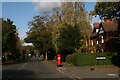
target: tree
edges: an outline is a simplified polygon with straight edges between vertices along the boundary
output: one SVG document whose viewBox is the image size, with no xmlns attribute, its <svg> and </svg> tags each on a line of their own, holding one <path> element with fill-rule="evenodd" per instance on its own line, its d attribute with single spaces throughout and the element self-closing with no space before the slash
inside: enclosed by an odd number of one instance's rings
<svg viewBox="0 0 120 80">
<path fill-rule="evenodd" d="M 75 36 L 77 33 L 78 35 L 77 30 L 75 35 L 74 28 L 75 30 L 76 28 L 76 26 L 79 31 L 79 35 L 78 37 L 83 37 L 82 39 L 84 40 L 84 44 L 81 45 L 84 45 L 86 41 L 90 41 L 88 40 L 89 38 L 89 34 L 87 34 L 87 30 L 88 30 L 92 29 L 90 28 L 90 24 L 88 20 L 87 19 L 86 12 L 84 8 L 84 3 L 80 2 L 63 2 L 61 3 L 61 7 L 60 9 L 56 8 L 54 9 L 53 20 L 55 20 L 54 23 L 52 35 L 53 42 L 52 40 L 54 46 L 56 50 L 56 52 L 60 52 L 60 51 L 57 46 L 57 38 L 61 38 L 62 39 L 60 36 L 64 31 L 66 32 L 67 30 L 65 29 L 71 30 L 71 31 L 67 31 L 70 33 L 65 33 L 64 35 L 66 34 L 67 35 L 72 33 L 74 33 Z M 71 39 L 68 39 L 64 38 L 69 42 L 70 42 L 69 40 Z M 74 43 L 76 44 L 79 44 L 80 40 L 79 42 Z M 63 32 L 59 30 L 63 29 Z M 72 31 L 72 30 L 70 29 L 73 29 L 73 32 Z M 67 47 L 71 48 L 68 46 L 67 46 Z M 69 27 L 73 27 L 71 28 Z M 71 44 L 70 46 L 72 46 Z"/>
<path fill-rule="evenodd" d="M 44 12 L 44 15 L 40 16 L 39 15 L 32 18 L 34 19 L 29 23 L 30 28 L 29 32 L 27 32 L 28 35 L 26 39 L 24 40 L 27 42 L 32 42 L 37 50 L 38 50 L 42 53 L 48 52 L 50 49 L 54 49 L 56 52 L 57 53 L 62 53 L 66 51 L 67 53 L 71 53 L 75 52 L 75 49 L 79 49 L 80 45 L 80 39 L 83 38 L 86 40 L 87 40 L 85 35 L 87 35 L 86 30 L 91 26 L 87 25 L 90 23 L 87 20 L 86 12 L 85 11 L 84 7 L 84 3 L 80 2 L 73 2 L 75 3 L 69 2 L 62 2 L 61 5 L 61 7 L 54 8 L 51 12 Z"/>
<path fill-rule="evenodd" d="M 34 47 L 32 46 L 26 46 L 27 50 L 26 48 L 27 51 L 26 51 L 29 56 L 30 53 L 32 57 L 34 54 Z"/>
<path fill-rule="evenodd" d="M 30 29 L 28 33 L 27 31 L 27 35 L 29 35 L 25 38 L 25 42 L 29 42 L 33 43 L 35 49 L 37 50 L 42 54 L 48 53 L 47 52 L 51 47 L 51 40 L 52 42 L 51 35 L 51 29 L 48 25 L 48 22 L 46 21 L 48 21 L 46 16 L 36 16 L 32 18 L 34 19 L 33 20 L 29 22 Z"/>
<path fill-rule="evenodd" d="M 56 52 L 59 53 L 63 53 L 66 54 L 64 53 L 68 54 L 76 52 L 75 51 L 75 49 L 79 49 L 80 43 L 80 39 L 83 37 L 80 36 L 80 32 L 78 27 L 73 27 L 69 25 L 67 25 L 58 29 L 59 30 L 59 34 L 58 32 L 55 42 L 54 46 L 55 44 Z"/>
<path fill-rule="evenodd" d="M 103 18 L 106 16 L 109 18 L 115 17 L 113 16 L 116 15 L 116 11 L 120 11 L 120 1 L 118 2 L 97 2 L 95 6 L 94 11 L 91 12 L 92 15 L 99 15 L 101 20 Z"/>
<path fill-rule="evenodd" d="M 20 54 L 20 50 L 19 45 L 20 47 L 20 41 L 18 35 L 17 30 L 15 25 L 13 25 L 13 21 L 12 21 L 9 19 L 5 20 L 1 19 L 2 21 L 2 49 L 3 55 L 7 55 L 5 56 L 10 55 L 12 55 L 12 57 L 17 55 Z"/>
</svg>

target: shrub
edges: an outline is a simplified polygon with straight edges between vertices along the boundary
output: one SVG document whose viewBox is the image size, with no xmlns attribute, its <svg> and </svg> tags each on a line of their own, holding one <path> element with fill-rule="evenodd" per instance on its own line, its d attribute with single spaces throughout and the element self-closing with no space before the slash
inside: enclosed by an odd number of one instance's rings
<svg viewBox="0 0 120 80">
<path fill-rule="evenodd" d="M 77 66 L 88 66 L 101 65 L 111 65 L 112 64 L 111 61 L 112 56 L 108 53 L 79 53 L 81 52 L 77 53 L 71 54 L 66 57 L 66 62 L 73 64 Z M 101 60 L 97 60 L 96 57 L 105 57 L 106 59 Z M 113 54 L 115 53 L 110 53 Z M 108 54 L 109 54 L 109 55 L 108 56 Z"/>
</svg>

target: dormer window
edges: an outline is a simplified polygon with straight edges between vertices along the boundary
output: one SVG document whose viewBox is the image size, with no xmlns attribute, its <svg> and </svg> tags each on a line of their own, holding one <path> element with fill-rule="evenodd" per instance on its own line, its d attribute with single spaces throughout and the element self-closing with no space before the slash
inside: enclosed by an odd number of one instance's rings
<svg viewBox="0 0 120 80">
<path fill-rule="evenodd" d="M 98 33 L 101 34 L 105 32 L 102 30 Z"/>
<path fill-rule="evenodd" d="M 103 30 L 102 26 L 100 29 L 101 30 Z"/>
<path fill-rule="evenodd" d="M 104 31 L 102 27 L 100 29 L 99 35 L 100 34 L 104 33 Z"/>
<path fill-rule="evenodd" d="M 96 29 L 96 33 L 98 33 L 99 29 Z"/>
</svg>

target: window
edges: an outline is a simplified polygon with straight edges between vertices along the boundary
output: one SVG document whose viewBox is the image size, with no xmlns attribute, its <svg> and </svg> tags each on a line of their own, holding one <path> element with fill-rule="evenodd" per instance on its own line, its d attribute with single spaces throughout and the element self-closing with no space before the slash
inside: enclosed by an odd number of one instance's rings
<svg viewBox="0 0 120 80">
<path fill-rule="evenodd" d="M 91 44 L 93 47 L 93 40 L 91 40 Z"/>
<path fill-rule="evenodd" d="M 100 43 L 104 43 L 104 39 L 102 35 L 101 38 L 102 42 Z"/>
<path fill-rule="evenodd" d="M 104 31 L 102 27 L 100 29 L 99 35 L 100 34 L 104 33 Z"/>
<path fill-rule="evenodd" d="M 97 41 L 97 46 L 98 44 L 98 39 Z"/>
<path fill-rule="evenodd" d="M 98 33 L 99 29 L 96 29 L 96 33 Z"/>
</svg>

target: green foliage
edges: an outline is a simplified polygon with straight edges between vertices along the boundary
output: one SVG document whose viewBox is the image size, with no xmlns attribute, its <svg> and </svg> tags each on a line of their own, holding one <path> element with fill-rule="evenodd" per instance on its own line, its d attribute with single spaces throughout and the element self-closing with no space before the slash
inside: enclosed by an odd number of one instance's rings
<svg viewBox="0 0 120 80">
<path fill-rule="evenodd" d="M 14 22 L 9 19 L 6 20 L 2 19 L 1 18 L 2 24 L 2 48 L 3 56 L 5 56 L 7 60 L 11 61 L 12 60 L 21 57 L 17 55 L 20 55 L 21 50 L 21 46 L 22 46 L 19 38 L 18 35 L 16 27 L 13 23 Z"/>
<path fill-rule="evenodd" d="M 33 20 L 29 22 L 29 25 L 30 29 L 28 33 L 27 31 L 27 35 L 28 35 L 24 40 L 26 41 L 24 42 L 33 43 L 35 49 L 41 52 L 42 53 L 48 51 L 51 47 L 51 40 L 52 42 L 51 35 L 51 31 L 50 26 L 47 26 L 47 22 L 46 24 L 44 20 L 45 18 L 46 17 L 37 16 L 33 17 Z"/>
<path fill-rule="evenodd" d="M 111 60 L 114 55 L 116 55 L 116 53 L 110 53 L 112 54 L 108 53 L 73 53 L 75 54 L 68 55 L 66 59 L 66 62 L 73 64 L 77 66 L 89 66 L 102 65 L 111 65 L 112 64 Z M 104 60 L 96 60 L 96 57 L 106 57 L 106 59 Z"/>
<path fill-rule="evenodd" d="M 55 22 L 53 27 L 52 38 L 52 42 L 54 47 L 56 51 L 56 53 L 65 53 L 64 55 L 72 53 L 73 53 L 83 44 L 80 44 L 80 39 L 82 38 L 86 38 L 86 34 L 88 28 L 89 29 L 90 26 L 89 25 L 88 26 L 89 22 L 87 22 L 86 11 L 85 13 L 84 7 L 84 3 L 80 2 L 74 2 L 76 3 L 68 2 L 64 2 L 62 3 L 61 4 L 61 8 L 60 10 L 56 9 L 54 9 L 54 12 L 57 13 L 52 16 L 54 16 L 56 21 Z"/>
<path fill-rule="evenodd" d="M 13 39 L 14 39 L 15 37 L 14 37 L 15 35 L 14 35 L 14 31 L 16 29 L 16 26 L 14 26 L 12 21 L 8 19 L 6 22 L 5 20 L 2 19 L 2 32 L 3 34 L 2 34 L 2 41 L 3 41 L 2 44 L 3 45 L 3 52 L 9 50 L 10 52 L 11 48 L 10 47 L 15 47 L 15 43 L 12 42 L 12 40 L 14 41 Z M 11 42 L 12 42 L 12 45 L 11 45 Z M 13 36 L 13 37 L 12 36 Z M 12 38 L 13 38 L 13 39 Z M 12 39 L 12 40 L 11 39 Z M 10 40 L 10 41 L 9 41 Z"/>
<path fill-rule="evenodd" d="M 64 51 L 67 52 L 72 53 L 76 50 L 74 49 L 78 49 L 80 45 L 80 41 L 81 37 L 79 28 L 77 27 L 73 27 L 69 25 L 66 26 L 58 28 L 59 33 L 58 34 L 56 37 L 55 41 L 54 42 L 54 43 L 56 50 L 57 53 L 64 53 Z"/>
<path fill-rule="evenodd" d="M 34 47 L 32 46 L 26 46 L 27 52 L 27 54 L 33 54 L 34 52 Z M 24 48 L 24 47 L 23 46 L 23 48 Z"/>
<path fill-rule="evenodd" d="M 66 56 L 68 54 L 76 52 L 74 51 L 80 48 L 79 47 L 83 44 L 80 44 L 80 40 L 81 38 L 85 38 L 87 34 L 85 33 L 87 32 L 86 29 L 89 29 L 90 26 L 88 24 L 90 23 L 87 20 L 86 13 L 84 9 L 84 3 L 80 2 L 74 2 L 76 3 L 68 2 L 64 2 L 62 3 L 61 4 L 61 8 L 54 8 L 53 11 L 49 12 L 50 13 L 45 12 L 44 15 L 38 16 L 40 15 L 33 17 L 33 18 L 29 23 L 30 30 L 27 33 L 28 36 L 25 38 L 25 42 L 29 42 L 33 43 L 34 47 L 42 53 L 48 52 L 49 50 L 54 49 L 55 52 L 56 50 L 56 53 L 62 53 Z"/>
<path fill-rule="evenodd" d="M 114 15 L 116 11 L 120 8 L 120 2 L 97 2 L 97 4 L 96 4 L 94 9 L 96 9 L 90 13 L 94 15 L 95 14 L 96 14 L 100 16 L 101 18 L 106 16 L 110 18 L 113 16 L 111 15 Z"/>
</svg>

